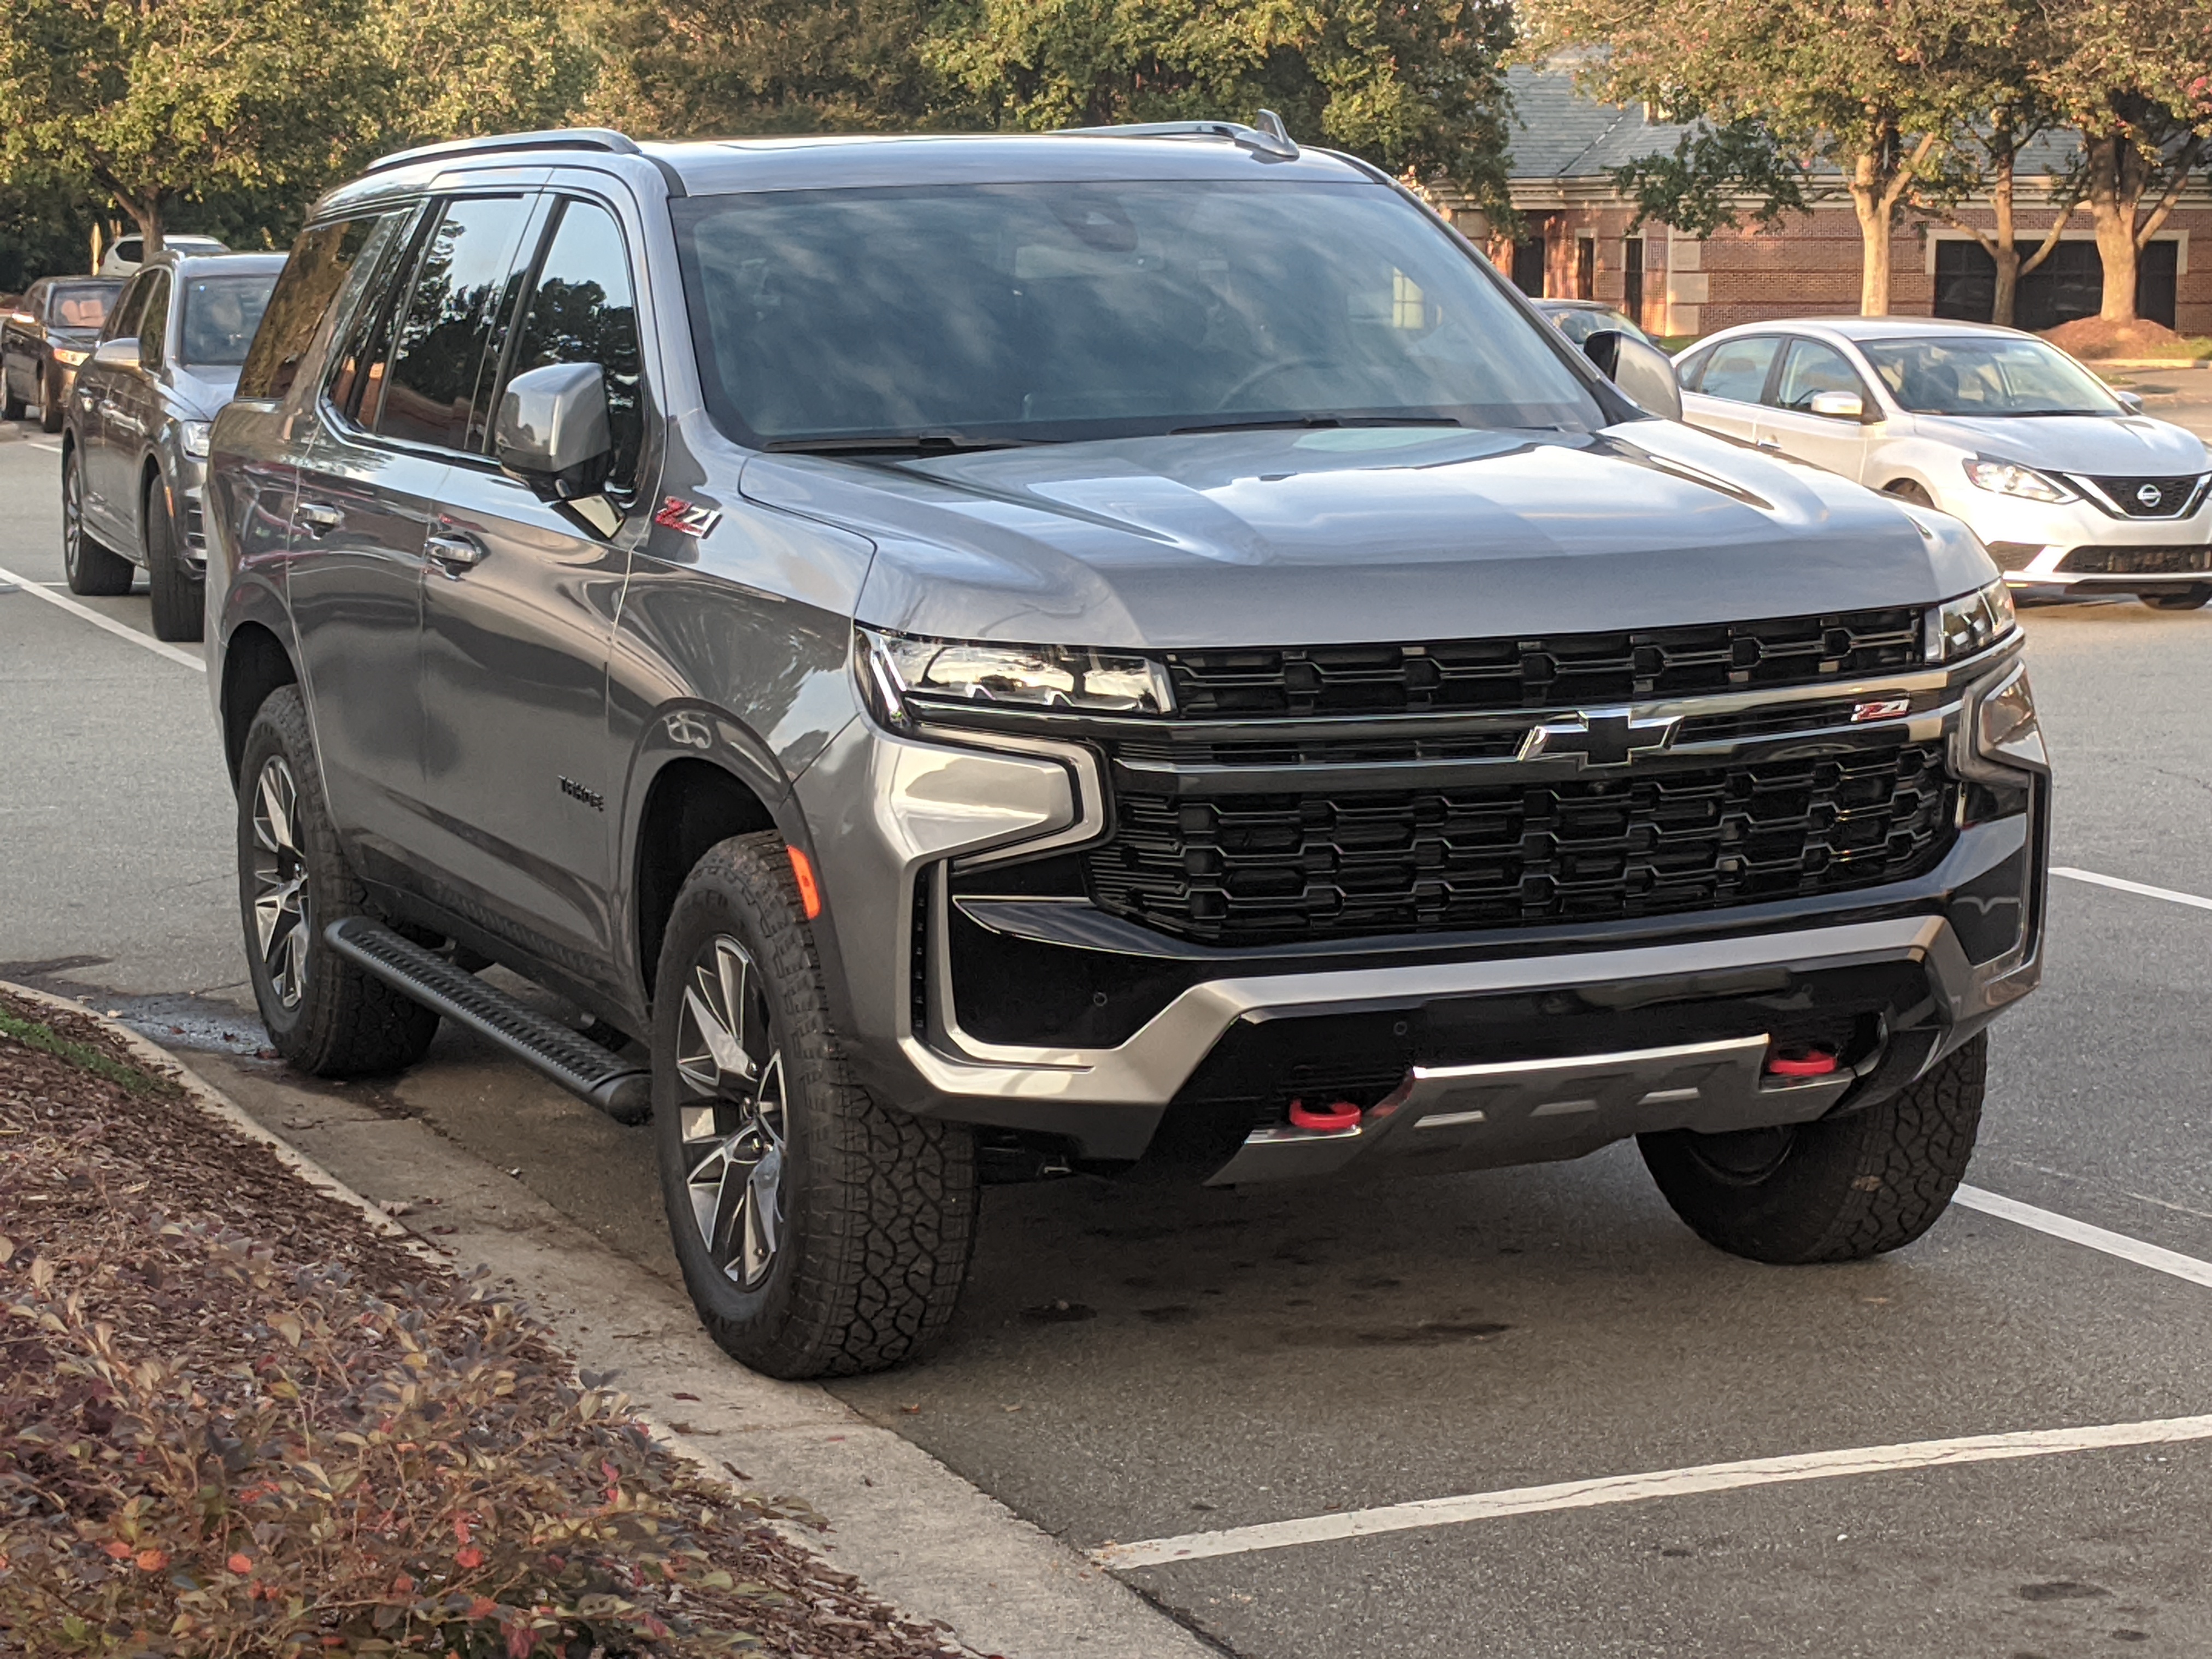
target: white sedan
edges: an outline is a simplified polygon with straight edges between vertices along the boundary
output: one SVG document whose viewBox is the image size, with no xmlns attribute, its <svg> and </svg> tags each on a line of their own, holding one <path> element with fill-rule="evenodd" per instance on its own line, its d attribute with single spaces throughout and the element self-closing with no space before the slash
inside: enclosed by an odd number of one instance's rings
<svg viewBox="0 0 2212 1659">
<path fill-rule="evenodd" d="M 2010 583 L 2020 588 L 2135 593 L 2160 608 L 2197 609 L 2212 598 L 2212 458 L 2195 434 L 2141 413 L 2140 399 L 2115 392 L 2079 363 L 2034 336 L 2014 330 L 1942 319 L 1893 317 L 1793 320 L 1741 325 L 1714 335 L 1677 359 L 1686 422 L 1815 465 L 1961 519 L 1978 534 Z"/>
</svg>

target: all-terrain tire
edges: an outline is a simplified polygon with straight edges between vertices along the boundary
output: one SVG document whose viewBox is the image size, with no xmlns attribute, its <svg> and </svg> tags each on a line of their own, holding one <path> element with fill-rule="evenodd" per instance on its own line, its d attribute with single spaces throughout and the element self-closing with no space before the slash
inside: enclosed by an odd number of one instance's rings
<svg viewBox="0 0 2212 1659">
<path fill-rule="evenodd" d="M 1986 1035 L 1982 1033 L 1947 1056 L 1919 1080 L 1887 1100 L 1843 1116 L 1788 1128 L 1707 1136 L 1684 1130 L 1642 1136 L 1642 1153 L 1661 1191 L 1681 1218 L 1704 1239 L 1724 1251 L 1756 1261 L 1786 1264 L 1861 1260 L 1900 1248 L 1919 1237 L 1944 1212 L 1966 1171 L 1975 1143 L 1985 1086 Z"/>
<path fill-rule="evenodd" d="M 62 431 L 65 411 L 58 374 L 48 374 L 41 381 L 40 413 L 41 430 L 48 434 Z"/>
<path fill-rule="evenodd" d="M 979 1198 L 972 1131 L 907 1115 L 879 1104 L 854 1081 L 831 1026 L 820 962 L 782 838 L 772 832 L 733 837 L 713 848 L 692 871 L 674 902 L 659 962 L 652 1042 L 655 1137 L 672 1241 L 696 1308 L 716 1343 L 752 1370 L 786 1379 L 850 1375 L 890 1367 L 920 1355 L 951 1322 L 972 1250 Z M 757 1284 L 750 1289 L 714 1255 L 695 1210 L 682 1107 L 700 1103 L 678 1072 L 686 989 L 696 964 L 721 939 L 735 940 L 760 975 L 775 1052 L 781 1058 L 781 1241 Z"/>
<path fill-rule="evenodd" d="M 64 453 L 63 467 L 64 574 L 70 592 L 83 596 L 114 597 L 129 593 L 135 573 L 131 562 L 94 538 L 85 522 L 81 453 L 72 446 Z"/>
<path fill-rule="evenodd" d="M 403 1069 L 422 1058 L 437 1031 L 440 1016 L 365 973 L 331 949 L 322 933 L 331 923 L 352 915 L 373 915 L 364 890 L 345 858 L 323 796 L 310 726 L 296 685 L 284 685 L 271 692 L 258 709 L 244 744 L 240 771 L 238 835 L 240 903 L 249 970 L 257 1001 L 272 1044 L 289 1064 L 314 1076 L 331 1077 L 385 1074 Z M 256 814 L 261 787 L 275 764 L 289 782 L 289 836 L 300 854 L 302 941 L 297 994 L 289 999 L 279 988 L 256 921 L 256 900 L 267 890 L 258 884 Z"/>
<path fill-rule="evenodd" d="M 179 547 L 165 484 L 157 476 L 148 483 L 143 503 L 144 553 L 149 583 L 150 617 L 155 637 L 164 641 L 189 642 L 203 639 L 205 585 L 200 574 L 193 569 Z"/>
</svg>

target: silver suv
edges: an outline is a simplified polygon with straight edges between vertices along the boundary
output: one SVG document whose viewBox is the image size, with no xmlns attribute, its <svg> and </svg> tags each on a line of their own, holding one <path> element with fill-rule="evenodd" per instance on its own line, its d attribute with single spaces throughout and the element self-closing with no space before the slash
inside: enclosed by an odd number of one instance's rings
<svg viewBox="0 0 2212 1659">
<path fill-rule="evenodd" d="M 1236 1186 L 1357 1169 L 1455 1170 L 1575 1157 L 1632 1134 L 1677 1212 L 1717 1246 L 1769 1261 L 1841 1261 L 1905 1245 L 1936 1219 L 1966 1166 L 1981 1105 L 1986 1024 L 2039 979 L 2048 775 L 2012 615 L 1989 558 L 1957 522 L 1653 416 L 1674 388 L 1650 346 L 1602 331 L 1580 353 L 1419 200 L 1359 160 L 1297 148 L 1269 120 L 1024 137 L 817 138 L 641 146 L 611 131 L 521 135 L 396 155 L 315 206 L 213 438 L 210 679 L 238 792 L 240 898 L 256 995 L 276 1048 L 322 1075 L 403 1067 L 453 1018 L 625 1120 L 651 1117 L 677 1252 L 702 1319 L 732 1354 L 779 1376 L 858 1371 L 912 1357 L 952 1317 L 983 1181 L 1163 1170 Z M 561 1021 L 478 976 L 496 962 L 574 1006 Z"/>
</svg>

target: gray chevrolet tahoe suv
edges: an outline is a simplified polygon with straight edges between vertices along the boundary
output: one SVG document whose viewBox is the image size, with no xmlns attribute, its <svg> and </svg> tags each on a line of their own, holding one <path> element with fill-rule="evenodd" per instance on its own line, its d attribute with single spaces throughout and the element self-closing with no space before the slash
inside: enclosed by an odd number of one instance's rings
<svg viewBox="0 0 2212 1659">
<path fill-rule="evenodd" d="M 1858 1258 L 1911 1242 L 1942 1212 L 1969 1158 L 1984 1093 L 1985 1025 L 2039 979 L 2049 775 L 2005 589 L 1958 522 L 1646 414 L 1620 386 L 1665 405 L 1641 343 L 1599 335 L 1602 374 L 1418 199 L 1361 161 L 1296 147 L 1269 121 L 1020 137 L 826 138 L 645 145 L 598 131 L 477 140 L 394 156 L 315 206 L 212 439 L 210 680 L 238 793 L 240 896 L 257 999 L 280 1053 L 319 1075 L 392 1070 L 421 1056 L 441 1017 L 464 1022 L 623 1119 L 651 1117 L 676 1251 L 702 1319 L 734 1356 L 787 1376 L 863 1370 L 913 1356 L 949 1321 L 970 1251 L 980 1180 L 1161 1170 L 1230 1186 L 1354 1170 L 1387 1177 L 1575 1157 L 1632 1134 L 1674 1209 L 1719 1248 L 1777 1263 Z M 562 1020 L 479 971 L 497 963 L 591 1018 Z"/>
</svg>

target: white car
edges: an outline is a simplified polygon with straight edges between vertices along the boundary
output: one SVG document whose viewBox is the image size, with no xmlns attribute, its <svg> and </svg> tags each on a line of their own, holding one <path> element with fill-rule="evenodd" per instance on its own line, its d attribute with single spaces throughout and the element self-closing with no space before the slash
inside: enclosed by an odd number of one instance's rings
<svg viewBox="0 0 2212 1659">
<path fill-rule="evenodd" d="M 136 234 L 119 237 L 107 250 L 98 268 L 100 276 L 126 276 L 137 270 L 144 261 L 144 238 Z M 198 234 L 180 234 L 163 235 L 162 247 L 189 258 L 218 255 L 230 252 L 227 245 L 215 238 Z"/>
<path fill-rule="evenodd" d="M 2075 361 L 2034 336 L 2010 329 L 1941 319 L 1894 317 L 1790 320 L 1736 326 L 1705 340 L 1677 359 L 1686 422 L 1784 453 L 1960 518 L 1978 533 L 2013 586 L 2035 590 L 2135 593 L 2159 608 L 2197 609 L 2212 598 L 2212 456 L 2195 434 L 2142 413 L 2140 399 L 2113 391 Z"/>
</svg>

